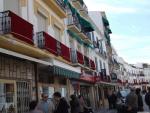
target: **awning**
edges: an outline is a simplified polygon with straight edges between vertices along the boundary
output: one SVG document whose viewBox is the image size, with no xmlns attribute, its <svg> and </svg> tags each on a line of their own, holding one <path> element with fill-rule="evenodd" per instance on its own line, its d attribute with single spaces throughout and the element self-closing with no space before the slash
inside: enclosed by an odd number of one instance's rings
<svg viewBox="0 0 150 113">
<path fill-rule="evenodd" d="M 35 62 L 46 65 L 52 65 L 52 63 L 42 60 L 31 57 L 25 55 L 15 52 L 1 48 L 0 49 L 0 53 L 1 53 L 13 56 L 19 58 L 31 61 Z"/>
<path fill-rule="evenodd" d="M 92 24 L 82 17 L 80 15 L 74 7 L 68 2 L 68 5 L 72 13 L 72 15 L 77 15 L 77 16 L 79 20 L 79 22 L 85 32 L 89 32 L 94 31 L 94 26 L 93 28 Z"/>
<path fill-rule="evenodd" d="M 105 26 L 109 26 L 109 24 L 108 20 L 104 17 L 102 17 L 102 20 Z"/>
<path fill-rule="evenodd" d="M 85 32 L 89 32 L 94 31 L 94 28 L 90 22 L 89 22 L 85 19 L 80 16 L 78 12 L 77 14 L 79 21 L 79 22 L 83 28 L 83 29 Z"/>
<path fill-rule="evenodd" d="M 76 39 L 80 44 L 84 44 L 83 45 L 92 49 L 94 49 L 93 45 L 91 44 L 89 44 L 85 42 L 81 39 L 79 35 L 74 32 L 70 30 L 67 30 L 67 31 L 71 37 Z"/>
<path fill-rule="evenodd" d="M 58 66 L 54 66 L 52 67 L 53 71 L 53 74 L 60 76 L 66 77 L 69 78 L 80 78 L 80 73 L 74 72 L 70 70 L 68 70 L 64 68 Z"/>
<path fill-rule="evenodd" d="M 79 35 L 74 32 L 70 30 L 67 30 L 67 32 L 68 32 L 71 37 L 72 35 L 72 38 L 74 38 L 81 44 L 83 44 L 83 40 L 79 37 L 81 36 L 77 36 Z"/>
</svg>

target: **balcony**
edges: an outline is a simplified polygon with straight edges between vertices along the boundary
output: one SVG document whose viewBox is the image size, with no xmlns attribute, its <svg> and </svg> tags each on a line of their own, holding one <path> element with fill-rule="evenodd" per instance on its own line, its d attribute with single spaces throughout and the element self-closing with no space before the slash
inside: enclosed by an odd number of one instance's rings
<svg viewBox="0 0 150 113">
<path fill-rule="evenodd" d="M 92 60 L 90 60 L 90 67 L 93 71 L 94 70 L 96 69 L 95 62 Z"/>
<path fill-rule="evenodd" d="M 84 59 L 82 54 L 76 50 L 71 49 L 71 60 L 73 64 L 74 62 L 74 65 L 80 66 L 84 64 Z"/>
<path fill-rule="evenodd" d="M 38 43 L 38 47 L 42 49 L 44 49 L 48 51 L 52 54 L 56 56 L 60 56 L 64 59 L 70 62 L 70 49 L 66 46 L 60 42 L 58 41 L 54 38 L 45 32 L 38 32 L 37 35 Z"/>
<path fill-rule="evenodd" d="M 68 29 L 77 33 L 80 33 L 81 31 L 81 27 L 79 23 L 79 21 L 76 15 L 72 16 L 70 15 L 68 19 Z"/>
<path fill-rule="evenodd" d="M 67 17 L 66 13 L 66 9 L 65 6 L 66 8 L 64 1 L 62 0 L 43 0 L 56 14 L 61 18 L 66 18 Z"/>
<path fill-rule="evenodd" d="M 82 9 L 84 4 L 83 0 L 72 0 L 73 5 L 78 9 Z"/>
<path fill-rule="evenodd" d="M 78 34 L 82 39 L 83 40 L 87 43 L 90 44 L 92 44 L 92 42 L 90 38 L 91 37 L 89 32 L 81 32 Z"/>
<path fill-rule="evenodd" d="M 3 35 L 9 34 L 14 35 L 12 36 L 20 41 L 33 45 L 33 25 L 28 22 L 20 17 L 14 13 L 10 11 L 4 11 L 6 12 L 1 12 L 0 15 L 0 34 Z"/>
<path fill-rule="evenodd" d="M 70 62 L 71 61 L 70 58 L 70 48 L 68 48 L 68 47 L 61 43 L 61 56 L 66 60 Z"/>
<path fill-rule="evenodd" d="M 11 51 L 19 53 L 25 55 L 38 58 L 48 57 L 49 55 L 45 53 L 41 50 L 34 46 L 33 35 L 33 25 L 28 22 L 20 17 L 14 13 L 10 11 L 3 11 L 5 12 L 0 12 L 0 47 Z"/>
</svg>

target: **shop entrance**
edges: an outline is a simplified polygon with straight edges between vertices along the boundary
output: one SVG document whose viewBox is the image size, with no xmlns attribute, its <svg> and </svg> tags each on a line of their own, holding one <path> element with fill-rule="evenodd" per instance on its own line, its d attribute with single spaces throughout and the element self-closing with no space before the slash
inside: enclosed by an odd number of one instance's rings
<svg viewBox="0 0 150 113">
<path fill-rule="evenodd" d="M 17 113 L 26 113 L 29 109 L 29 104 L 31 97 L 30 90 L 30 86 L 29 82 L 23 81 L 18 81 L 16 82 L 17 88 L 17 106 L 18 110 L 17 108 Z"/>
</svg>

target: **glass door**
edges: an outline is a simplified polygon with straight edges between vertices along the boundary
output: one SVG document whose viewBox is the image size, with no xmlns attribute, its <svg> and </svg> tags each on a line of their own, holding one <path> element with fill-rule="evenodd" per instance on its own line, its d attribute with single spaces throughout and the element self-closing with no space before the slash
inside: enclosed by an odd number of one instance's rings
<svg viewBox="0 0 150 113">
<path fill-rule="evenodd" d="M 17 109 L 16 100 L 16 85 L 15 81 L 5 80 L 0 79 L 0 113 L 16 113 Z"/>
</svg>

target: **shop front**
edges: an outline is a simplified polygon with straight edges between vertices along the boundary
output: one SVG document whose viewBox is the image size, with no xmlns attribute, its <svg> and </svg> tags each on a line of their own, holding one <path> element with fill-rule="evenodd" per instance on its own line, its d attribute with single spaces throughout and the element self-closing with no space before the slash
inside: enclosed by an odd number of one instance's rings
<svg viewBox="0 0 150 113">
<path fill-rule="evenodd" d="M 0 112 L 5 113 L 23 113 L 28 111 L 29 109 L 29 103 L 32 98 L 32 87 L 34 87 L 34 80 L 35 76 L 34 65 L 32 62 L 14 57 L 4 54 L 0 54 Z"/>
<path fill-rule="evenodd" d="M 61 62 L 57 61 L 54 61 L 53 64 L 53 66 L 39 67 L 38 78 L 38 95 L 39 99 L 41 98 L 41 94 L 43 93 L 47 93 L 48 94 L 50 99 L 52 98 L 53 94 L 53 93 L 57 91 L 61 93 L 62 96 L 67 98 L 72 94 L 70 90 L 71 90 L 70 79 L 78 79 L 80 75 L 80 69 L 76 69 L 73 67 L 67 64 L 65 64 Z M 56 64 L 55 62 L 56 62 L 58 63 Z"/>
<path fill-rule="evenodd" d="M 83 71 L 80 77 L 80 96 L 81 94 L 84 98 L 88 106 L 90 106 L 95 109 L 95 104 L 96 106 L 95 101 L 96 101 L 95 98 L 95 90 L 94 92 L 95 85 L 94 87 L 95 83 L 95 75 L 94 77 L 93 72 L 88 73 L 84 72 Z"/>
</svg>

